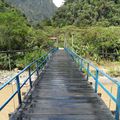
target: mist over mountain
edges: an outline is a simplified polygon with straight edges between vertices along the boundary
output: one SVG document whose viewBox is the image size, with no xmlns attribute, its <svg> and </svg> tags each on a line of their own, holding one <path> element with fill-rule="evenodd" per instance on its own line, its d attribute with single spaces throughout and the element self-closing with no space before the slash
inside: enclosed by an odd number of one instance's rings
<svg viewBox="0 0 120 120">
<path fill-rule="evenodd" d="M 53 2 L 52 0 L 5 0 L 5 1 L 14 7 L 15 7 L 21 11 L 23 13 L 24 13 L 27 18 L 29 22 L 34 23 L 38 23 L 38 22 L 47 18 L 49 18 L 54 15 L 55 12 L 57 8 Z"/>
</svg>

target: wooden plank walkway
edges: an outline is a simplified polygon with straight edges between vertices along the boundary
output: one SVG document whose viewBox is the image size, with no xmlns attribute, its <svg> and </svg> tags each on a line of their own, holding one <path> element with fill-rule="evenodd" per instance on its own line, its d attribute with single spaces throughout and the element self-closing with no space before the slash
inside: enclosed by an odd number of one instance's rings
<svg viewBox="0 0 120 120">
<path fill-rule="evenodd" d="M 14 115 L 14 120 L 17 120 L 18 117 L 21 120 L 114 120 L 111 113 L 103 102 L 97 95 L 93 90 L 91 86 L 88 82 L 88 81 L 84 79 L 82 73 L 80 73 L 79 69 L 72 60 L 64 51 L 60 50 L 55 54 L 54 54 L 45 70 L 44 69 L 44 73 L 42 76 L 37 82 L 37 83 L 33 89 L 29 98 L 25 105 L 22 106 L 21 110 Z"/>
</svg>

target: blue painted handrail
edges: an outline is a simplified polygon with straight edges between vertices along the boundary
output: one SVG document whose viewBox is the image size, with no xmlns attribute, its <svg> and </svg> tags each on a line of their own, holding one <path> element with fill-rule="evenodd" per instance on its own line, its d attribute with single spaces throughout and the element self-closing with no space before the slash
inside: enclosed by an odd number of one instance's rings
<svg viewBox="0 0 120 120">
<path fill-rule="evenodd" d="M 89 76 L 93 76 L 92 77 L 95 81 L 95 91 L 97 94 L 98 89 L 98 85 L 103 89 L 116 104 L 115 117 L 116 120 L 119 120 L 120 104 L 120 84 L 119 80 L 116 80 L 111 77 L 102 71 L 92 63 L 89 61 L 76 54 L 75 52 L 67 48 L 65 48 L 65 50 L 69 56 L 71 56 L 74 61 L 77 61 L 78 65 L 79 64 L 81 72 L 84 68 L 87 74 L 87 81 L 89 78 Z M 106 89 L 106 88 L 99 80 L 99 74 L 101 74 L 107 78 L 109 80 L 115 84 L 116 84 L 117 88 L 117 95 L 116 97 L 112 95 L 110 91 Z M 96 75 L 95 73 L 95 75 L 90 71 L 90 67 L 93 67 L 95 70 Z M 84 65 L 87 64 L 87 66 Z"/>
<path fill-rule="evenodd" d="M 6 82 L 2 85 L 0 87 L 0 91 L 3 89 L 12 82 L 15 81 L 17 86 L 17 90 L 12 94 L 11 95 L 0 107 L 0 111 L 13 99 L 16 94 L 18 94 L 18 97 L 19 105 L 20 107 L 22 103 L 21 94 L 21 89 L 26 83 L 27 82 L 29 81 L 30 85 L 30 89 L 31 89 L 33 84 L 31 80 L 31 76 L 36 72 L 37 72 L 37 77 L 39 77 L 39 71 L 42 70 L 42 69 L 49 59 L 52 54 L 58 50 L 57 48 L 53 48 L 55 49 L 51 49 L 48 53 L 36 60 L 31 63 L 27 66 L 20 72 L 11 79 Z M 26 78 L 22 84 L 20 84 L 20 80 L 19 76 L 26 71 L 27 69 L 29 74 L 27 80 Z M 32 65 L 35 65 L 36 67 L 34 71 L 32 73 L 31 70 Z"/>
</svg>

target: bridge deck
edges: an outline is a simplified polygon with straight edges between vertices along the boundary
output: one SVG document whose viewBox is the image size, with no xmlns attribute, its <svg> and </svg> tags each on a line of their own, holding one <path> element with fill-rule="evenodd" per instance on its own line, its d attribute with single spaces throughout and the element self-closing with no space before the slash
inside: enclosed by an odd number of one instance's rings
<svg viewBox="0 0 120 120">
<path fill-rule="evenodd" d="M 15 120 L 16 120 L 18 116 L 24 119 L 21 120 L 114 120 L 112 116 L 112 115 L 103 102 L 97 95 L 93 90 L 91 86 L 83 77 L 78 68 L 72 60 L 64 51 L 60 50 L 50 59 L 49 64 L 45 70 L 43 76 L 38 82 L 35 86 L 29 99 L 30 99 L 27 104 L 23 107 L 22 111 L 16 114 Z"/>
</svg>

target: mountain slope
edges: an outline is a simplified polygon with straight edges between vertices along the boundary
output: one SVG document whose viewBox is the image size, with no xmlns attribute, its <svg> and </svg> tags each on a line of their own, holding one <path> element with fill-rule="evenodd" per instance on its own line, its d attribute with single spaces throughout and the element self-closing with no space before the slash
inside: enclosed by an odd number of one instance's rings
<svg viewBox="0 0 120 120">
<path fill-rule="evenodd" d="M 120 25 L 120 0 L 87 0 L 65 0 L 65 2 L 63 6 L 59 8 L 56 14 L 53 18 L 53 21 L 56 26 L 63 26 L 68 25 L 85 26 L 97 25 L 100 26 L 109 26 L 113 25 L 115 26 Z"/>
<path fill-rule="evenodd" d="M 36 23 L 47 18 L 50 18 L 55 12 L 57 8 L 54 4 L 52 0 L 4 0 L 9 3 L 13 6 L 18 8 L 21 12 L 25 14 L 28 19 L 29 23 L 30 22 Z"/>
</svg>

